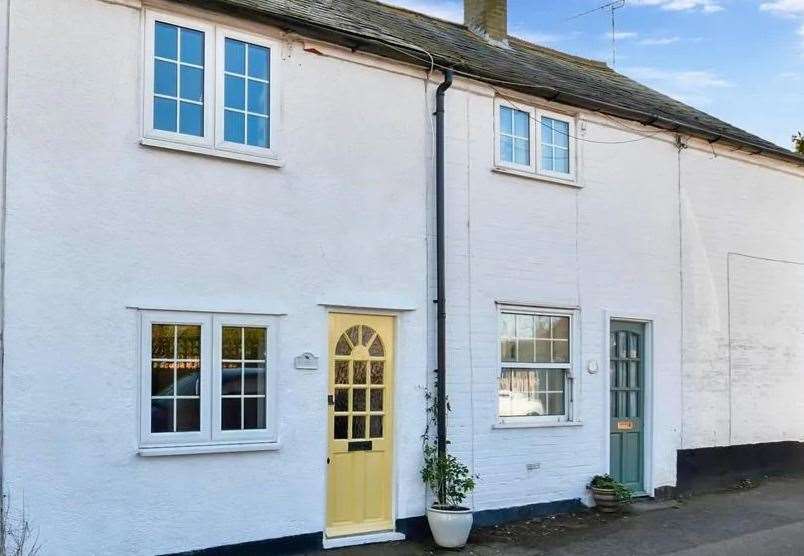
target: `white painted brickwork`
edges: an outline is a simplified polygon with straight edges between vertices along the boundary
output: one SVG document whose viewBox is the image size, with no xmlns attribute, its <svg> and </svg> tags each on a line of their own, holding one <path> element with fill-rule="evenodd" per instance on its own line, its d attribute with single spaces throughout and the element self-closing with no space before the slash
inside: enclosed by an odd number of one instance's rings
<svg viewBox="0 0 804 556">
<path fill-rule="evenodd" d="M 284 42 L 282 57 L 282 169 L 141 147 L 140 133 L 141 10 L 98 0 L 29 0 L 12 2 L 8 159 L 4 468 L 7 489 L 24 501 L 49 554 L 154 554 L 320 531 L 324 524 L 327 371 L 295 371 L 292 358 L 308 350 L 327 359 L 327 304 L 415 309 L 398 314 L 396 404 L 396 518 L 422 515 L 426 497 L 418 477 L 425 406 L 423 391 L 433 368 L 432 222 L 431 104 L 434 88 L 401 68 L 344 53 L 344 59 L 304 51 L 300 42 Z M 608 418 L 606 314 L 653 320 L 654 400 L 647 486 L 674 485 L 677 448 L 803 438 L 802 407 L 791 391 L 802 386 L 802 267 L 742 258 L 727 260 L 728 252 L 804 262 L 804 177 L 688 148 L 681 154 L 682 188 L 679 196 L 677 148 L 669 141 L 652 139 L 626 144 L 579 143 L 579 188 L 492 172 L 493 98 L 490 91 L 458 82 L 447 97 L 448 344 L 451 448 L 481 476 L 471 503 L 479 510 L 585 497 L 586 481 L 608 468 Z M 137 456 L 139 376 L 137 315 L 126 305 L 280 313 L 278 414 L 280 451 L 145 458 Z M 496 430 L 497 300 L 580 308 L 581 350 L 576 370 L 578 426 Z M 634 134 L 586 114 L 577 131 L 585 139 L 612 143 L 636 138 Z M 748 347 L 733 352 L 730 397 L 728 324 L 734 341 Z M 583 370 L 591 359 L 600 365 L 596 375 Z"/>
</svg>

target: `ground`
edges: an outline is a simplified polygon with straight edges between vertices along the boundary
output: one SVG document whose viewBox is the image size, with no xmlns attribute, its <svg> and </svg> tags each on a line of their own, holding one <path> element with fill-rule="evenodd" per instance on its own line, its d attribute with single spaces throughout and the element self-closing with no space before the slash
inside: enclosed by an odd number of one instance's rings
<svg viewBox="0 0 804 556">
<path fill-rule="evenodd" d="M 729 556 L 788 555 L 804 555 L 804 476 L 772 478 L 757 484 L 746 482 L 729 491 L 686 498 L 678 502 L 662 504 L 654 509 L 648 504 L 637 504 L 632 511 L 614 516 L 605 516 L 594 511 L 537 519 L 500 526 L 476 529 L 471 536 L 469 545 L 459 551 L 439 551 L 429 542 L 419 543 L 407 542 L 357 547 L 326 552 L 328 556 L 366 556 L 380 554 L 384 556 L 420 555 L 481 556 L 534 556 L 551 555 L 570 556 L 593 555 L 597 556 L 634 554 L 649 555 L 709 556 L 725 554 Z"/>
</svg>

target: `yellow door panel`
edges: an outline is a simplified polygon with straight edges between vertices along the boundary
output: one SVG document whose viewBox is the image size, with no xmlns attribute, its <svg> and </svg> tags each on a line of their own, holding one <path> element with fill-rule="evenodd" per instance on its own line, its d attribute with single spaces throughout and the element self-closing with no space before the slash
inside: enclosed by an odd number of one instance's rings
<svg viewBox="0 0 804 556">
<path fill-rule="evenodd" d="M 394 318 L 386 316 L 333 313 L 330 317 L 329 351 L 328 472 L 326 534 L 330 537 L 393 529 L 391 508 L 393 427 Z"/>
</svg>

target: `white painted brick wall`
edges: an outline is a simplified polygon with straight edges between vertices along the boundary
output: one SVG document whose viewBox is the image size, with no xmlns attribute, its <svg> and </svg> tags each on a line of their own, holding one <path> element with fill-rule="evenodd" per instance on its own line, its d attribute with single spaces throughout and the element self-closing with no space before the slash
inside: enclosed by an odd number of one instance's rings
<svg viewBox="0 0 804 556">
<path fill-rule="evenodd" d="M 420 79 L 303 51 L 298 44 L 282 53 L 285 167 L 280 170 L 139 147 L 140 11 L 95 0 L 29 0 L 13 3 L 9 109 L 4 472 L 11 493 L 21 493 L 49 551 L 60 554 L 152 554 L 319 531 L 324 525 L 327 373 L 293 370 L 292 357 L 306 350 L 326 356 L 326 303 L 415 307 L 399 318 L 396 402 L 396 516 L 422 515 L 426 496 L 417 476 L 425 414 L 422 390 L 434 368 L 433 288 L 431 114 Z M 608 467 L 605 313 L 638 316 L 654 321 L 654 397 L 649 486 L 674 485 L 676 449 L 728 443 L 728 327 L 725 260 L 727 251 L 802 261 L 803 177 L 689 149 L 682 153 L 683 266 L 680 252 L 677 149 L 655 138 L 624 145 L 579 143 L 581 189 L 492 172 L 493 98 L 457 85 L 447 93 L 447 170 L 448 326 L 451 448 L 481 476 L 471 504 L 478 510 L 584 497 L 587 480 Z M 124 306 L 141 303 L 180 307 L 282 311 L 279 365 L 280 452 L 148 459 L 136 457 L 138 379 L 136 315 Z M 497 430 L 497 300 L 580 306 L 581 350 L 577 408 L 582 427 Z M 735 274 L 740 322 L 757 322 L 738 331 L 747 338 L 773 325 L 774 312 L 785 312 L 783 333 L 794 338 L 802 310 L 799 274 L 750 266 Z M 734 421 L 735 440 L 763 441 L 800 435 L 793 408 Z M 784 395 L 777 384 L 752 371 L 752 356 L 740 363 L 748 380 L 735 386 L 738 398 L 756 386 L 769 395 Z M 801 352 L 787 350 L 770 334 L 775 376 L 792 378 Z M 583 137 L 607 143 L 634 139 L 636 135 L 590 119 Z M 684 374 L 681 370 L 682 269 L 684 277 Z M 601 373 L 582 372 L 588 360 L 598 360 Z"/>
</svg>

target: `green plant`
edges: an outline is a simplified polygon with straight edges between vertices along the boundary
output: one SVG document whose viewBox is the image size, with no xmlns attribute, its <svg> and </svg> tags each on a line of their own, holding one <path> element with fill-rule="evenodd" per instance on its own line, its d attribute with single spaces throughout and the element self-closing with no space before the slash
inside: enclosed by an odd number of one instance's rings
<svg viewBox="0 0 804 556">
<path fill-rule="evenodd" d="M 614 479 L 610 475 L 607 474 L 603 475 L 598 475 L 594 476 L 590 484 L 590 488 L 613 490 L 619 502 L 626 502 L 630 501 L 633 495 L 632 491 L 627 487 Z"/>
<path fill-rule="evenodd" d="M 475 481 L 467 466 L 462 463 L 449 453 L 440 458 L 435 445 L 428 443 L 424 445 L 424 463 L 421 473 L 422 480 L 426 483 L 433 493 L 436 500 L 435 506 L 448 509 L 458 507 L 466 497 L 475 487 Z M 444 499 L 441 501 L 440 491 L 443 485 Z"/>
<path fill-rule="evenodd" d="M 424 464 L 421 470 L 421 477 L 423 481 L 431 490 L 435 499 L 434 506 L 443 509 L 454 509 L 458 507 L 475 487 L 475 481 L 476 475 L 472 475 L 467 466 L 462 463 L 455 457 L 447 453 L 439 457 L 437 445 L 430 437 L 431 426 L 436 424 L 436 402 L 429 390 L 425 390 L 428 417 L 425 430 L 422 435 Z M 447 400 L 446 410 L 450 411 L 450 406 Z"/>
</svg>

